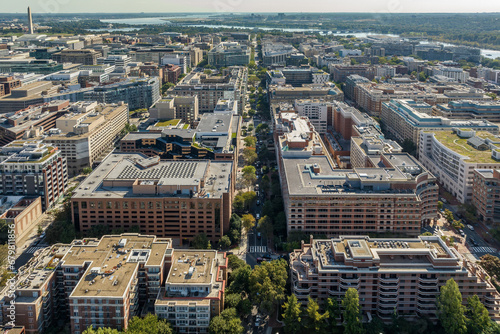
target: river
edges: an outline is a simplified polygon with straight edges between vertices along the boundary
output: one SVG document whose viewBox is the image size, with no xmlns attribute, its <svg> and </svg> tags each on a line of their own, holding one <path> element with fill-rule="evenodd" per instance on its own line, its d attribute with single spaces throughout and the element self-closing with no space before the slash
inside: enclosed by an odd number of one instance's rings
<svg viewBox="0 0 500 334">
<path fill-rule="evenodd" d="M 155 25 L 172 24 L 168 19 L 192 17 L 196 18 L 209 17 L 214 14 L 197 14 L 195 15 L 168 17 L 139 18 L 117 19 L 111 19 L 101 20 L 101 22 L 113 24 L 117 23 L 121 24 L 140 25 Z M 216 28 L 237 29 L 255 29 L 265 31 L 277 30 L 287 32 L 319 32 L 324 35 L 325 31 L 318 29 L 294 28 L 283 28 L 261 27 L 252 27 L 240 26 L 222 25 L 200 24 L 182 24 L 181 26 L 188 27 L 186 26 L 211 28 L 218 29 Z M 369 35 L 376 35 L 379 33 L 363 32 L 337 32 L 327 31 L 328 35 L 342 36 L 351 35 L 359 38 L 363 38 Z M 487 58 L 494 59 L 500 57 L 500 51 L 497 50 L 481 49 L 481 55 Z M 94 29 L 90 31 L 122 31 L 124 32 L 136 30 L 136 28 L 122 28 L 114 29 Z M 384 34 L 384 35 L 392 37 L 399 37 L 398 35 Z"/>
</svg>

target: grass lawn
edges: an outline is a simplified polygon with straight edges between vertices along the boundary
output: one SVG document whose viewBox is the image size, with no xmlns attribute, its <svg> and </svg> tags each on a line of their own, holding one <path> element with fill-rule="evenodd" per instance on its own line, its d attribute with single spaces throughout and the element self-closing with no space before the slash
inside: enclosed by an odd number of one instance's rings
<svg viewBox="0 0 500 334">
<path fill-rule="evenodd" d="M 491 157 L 491 150 L 478 150 L 473 147 L 467 143 L 468 138 L 461 138 L 457 135 L 451 132 L 447 131 L 436 131 L 432 133 L 434 133 L 437 140 L 445 146 L 455 152 L 463 156 L 470 157 L 466 162 L 473 163 L 499 163 Z M 480 131 L 476 132 L 476 136 L 484 138 L 496 139 L 493 135 L 487 132 Z"/>
<path fill-rule="evenodd" d="M 173 120 L 164 121 L 156 123 L 156 127 L 174 126 L 175 126 L 179 124 L 181 120 L 179 119 L 171 119 Z"/>
</svg>

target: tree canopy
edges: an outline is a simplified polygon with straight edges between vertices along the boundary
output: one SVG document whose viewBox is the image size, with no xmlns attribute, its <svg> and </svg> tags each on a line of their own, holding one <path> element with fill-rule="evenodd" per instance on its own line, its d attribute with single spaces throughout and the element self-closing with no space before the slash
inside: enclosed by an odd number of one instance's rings
<svg viewBox="0 0 500 334">
<path fill-rule="evenodd" d="M 467 332 L 465 312 L 464 307 L 462 304 L 462 297 L 457 284 L 453 279 L 449 279 L 446 284 L 440 288 L 440 294 L 437 298 L 438 313 L 438 317 L 444 329 L 447 334 L 464 334 Z"/>
<path fill-rule="evenodd" d="M 346 292 L 344 299 L 342 301 L 342 305 L 344 309 L 344 334 L 362 334 L 364 331 L 361 320 L 361 316 L 358 291 L 353 288 L 349 288 Z"/>
</svg>

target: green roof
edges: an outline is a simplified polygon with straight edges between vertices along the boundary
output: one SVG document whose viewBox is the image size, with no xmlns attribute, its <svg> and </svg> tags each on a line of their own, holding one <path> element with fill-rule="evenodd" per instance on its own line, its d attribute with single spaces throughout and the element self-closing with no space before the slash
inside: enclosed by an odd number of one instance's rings
<svg viewBox="0 0 500 334">
<path fill-rule="evenodd" d="M 500 161 L 493 159 L 491 155 L 493 151 L 489 150 L 478 150 L 468 144 L 467 142 L 469 138 L 461 138 L 456 134 L 450 131 L 427 131 L 430 133 L 434 133 L 435 138 L 442 144 L 446 147 L 460 155 L 468 157 L 467 162 L 470 163 L 500 163 Z M 475 133 L 477 137 L 494 139 L 495 141 L 498 140 L 494 135 L 488 132 L 483 131 L 479 131 Z"/>
<path fill-rule="evenodd" d="M 180 123 L 180 121 L 182 120 L 178 119 L 171 119 L 173 120 L 164 121 L 156 123 L 156 127 L 176 126 Z"/>
</svg>

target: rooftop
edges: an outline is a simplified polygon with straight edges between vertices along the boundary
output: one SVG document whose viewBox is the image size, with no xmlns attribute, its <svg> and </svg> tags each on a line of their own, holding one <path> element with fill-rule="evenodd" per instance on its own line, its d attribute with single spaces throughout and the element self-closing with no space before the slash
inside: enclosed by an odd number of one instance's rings
<svg viewBox="0 0 500 334">
<path fill-rule="evenodd" d="M 468 144 L 469 138 L 462 138 L 458 136 L 458 135 L 451 131 L 426 131 L 426 133 L 433 133 L 436 140 L 451 150 L 459 154 L 468 158 L 467 161 L 469 163 L 493 163 L 498 165 L 499 161 L 492 158 L 492 154 L 491 149 L 483 150 L 479 150 L 475 148 Z M 495 139 L 496 142 L 499 138 L 488 132 L 483 131 L 479 131 L 475 133 L 477 137 L 485 139 L 488 138 Z"/>
<path fill-rule="evenodd" d="M 171 269 L 167 278 L 166 283 L 169 284 L 187 283 L 192 284 L 207 284 L 215 282 L 216 269 L 215 262 L 217 252 L 213 250 L 198 250 L 194 251 L 190 250 L 175 250 L 173 253 Z"/>
<path fill-rule="evenodd" d="M 95 240 L 86 245 L 72 245 L 62 260 L 64 265 L 71 266 L 82 266 L 86 263 L 91 263 L 69 297 L 102 297 L 106 296 L 119 297 L 124 295 L 132 281 L 136 279 L 139 263 L 143 263 L 147 266 L 163 266 L 163 258 L 168 248 L 171 248 L 171 239 L 158 239 L 154 236 L 147 236 L 136 234 L 122 234 L 124 235 L 105 236 L 100 240 Z"/>
<path fill-rule="evenodd" d="M 222 194 L 228 192 L 231 184 L 231 178 L 232 162 L 224 161 L 192 160 L 160 161 L 159 157 L 151 158 L 139 153 L 115 153 L 108 156 L 75 190 L 73 198 L 106 197 L 112 199 L 128 197 L 132 198 L 143 197 L 201 197 L 220 198 Z M 147 191 L 144 186 L 149 187 Z"/>
</svg>

